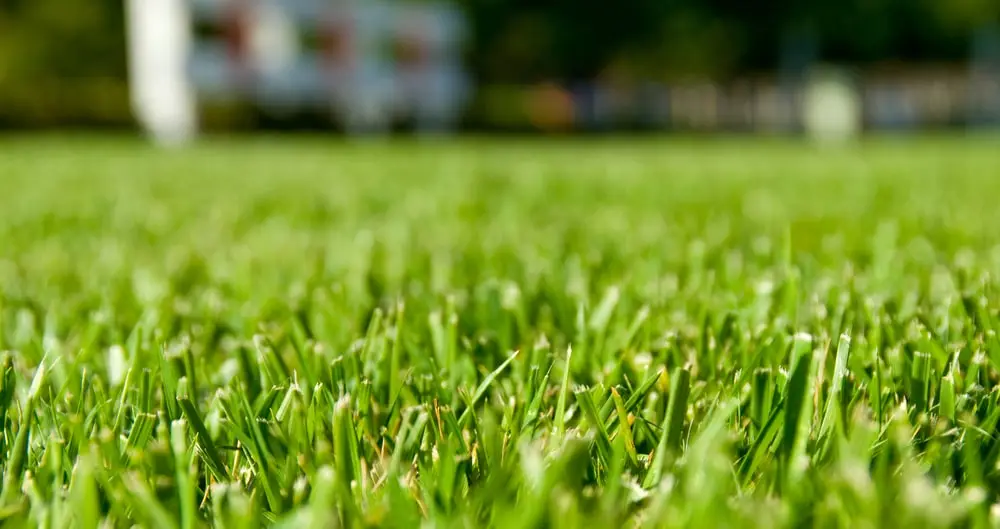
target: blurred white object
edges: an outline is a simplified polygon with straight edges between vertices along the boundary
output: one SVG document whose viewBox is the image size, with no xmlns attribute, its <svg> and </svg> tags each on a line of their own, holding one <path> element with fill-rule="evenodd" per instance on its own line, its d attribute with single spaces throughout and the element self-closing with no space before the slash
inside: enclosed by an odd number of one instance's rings
<svg viewBox="0 0 1000 529">
<path fill-rule="evenodd" d="M 263 2 L 256 5 L 252 13 L 252 22 L 250 30 L 250 53 L 255 64 L 259 70 L 266 74 L 281 71 L 296 60 L 301 52 L 298 42 L 298 29 L 294 20 L 278 5 L 272 2 Z"/>
<path fill-rule="evenodd" d="M 862 125 L 861 101 L 855 85 L 847 73 L 836 69 L 825 68 L 817 71 L 811 76 L 806 86 L 803 101 L 803 124 L 806 132 L 810 138 L 825 143 L 834 143 L 843 142 L 855 137 L 860 133 Z"/>
<path fill-rule="evenodd" d="M 126 0 L 129 46 L 129 70 L 132 107 L 137 119 L 147 132 L 159 143 L 170 145 L 182 143 L 194 137 L 197 127 L 197 114 L 195 96 L 189 83 L 186 69 L 190 43 L 190 23 L 187 0 Z"/>
</svg>

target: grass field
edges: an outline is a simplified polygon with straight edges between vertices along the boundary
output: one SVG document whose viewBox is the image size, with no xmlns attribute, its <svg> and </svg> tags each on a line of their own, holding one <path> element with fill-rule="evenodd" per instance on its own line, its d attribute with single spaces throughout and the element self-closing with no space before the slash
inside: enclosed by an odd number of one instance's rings
<svg viewBox="0 0 1000 529">
<path fill-rule="evenodd" d="M 352 144 L 309 138 L 214 140 L 180 152 L 158 152 L 134 140 L 55 138 L 0 139 L 0 517 L 3 527 L 369 527 L 991 527 L 1000 519 L 1000 138 L 877 139 L 842 149 L 819 149 L 783 140 L 581 140 Z"/>
</svg>

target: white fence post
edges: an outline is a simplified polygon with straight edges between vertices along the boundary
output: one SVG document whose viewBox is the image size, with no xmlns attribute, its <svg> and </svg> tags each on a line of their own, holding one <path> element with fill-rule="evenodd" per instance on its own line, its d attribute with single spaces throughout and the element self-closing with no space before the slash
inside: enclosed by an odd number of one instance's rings
<svg viewBox="0 0 1000 529">
<path fill-rule="evenodd" d="M 195 97 L 187 75 L 187 62 L 191 41 L 191 24 L 187 0 L 126 0 L 130 87 L 132 108 L 139 123 L 160 144 L 174 145 L 192 139 L 197 130 L 197 114 Z"/>
<path fill-rule="evenodd" d="M 862 126 L 861 102 L 853 79 L 844 71 L 834 68 L 818 68 L 810 77 L 805 88 L 803 107 L 803 122 L 806 133 L 810 138 L 822 143 L 840 143 L 853 139 L 861 132 Z"/>
</svg>

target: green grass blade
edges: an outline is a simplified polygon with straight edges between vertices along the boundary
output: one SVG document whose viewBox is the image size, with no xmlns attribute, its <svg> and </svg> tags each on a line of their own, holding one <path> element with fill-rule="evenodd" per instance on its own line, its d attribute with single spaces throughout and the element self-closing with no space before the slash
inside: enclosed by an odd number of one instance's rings
<svg viewBox="0 0 1000 529">
<path fill-rule="evenodd" d="M 657 485 L 662 478 L 669 455 L 679 453 L 681 446 L 681 440 L 690 392 L 690 371 L 686 368 L 681 368 L 676 370 L 671 379 L 670 394 L 661 436 L 648 471 L 643 482 L 644 488 L 651 488 Z"/>
</svg>

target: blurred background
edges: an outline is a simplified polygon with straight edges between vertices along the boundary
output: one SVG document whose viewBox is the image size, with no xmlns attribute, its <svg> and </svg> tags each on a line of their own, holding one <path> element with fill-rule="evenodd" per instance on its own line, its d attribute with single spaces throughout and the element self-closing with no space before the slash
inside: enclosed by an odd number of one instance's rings
<svg viewBox="0 0 1000 529">
<path fill-rule="evenodd" d="M 144 128 L 160 139 L 185 139 L 199 132 L 274 129 L 326 130 L 359 134 L 403 133 L 664 131 L 844 135 L 865 131 L 1000 128 L 1000 0 L 753 0 L 459 0 L 455 1 L 311 0 L 3 0 L 0 9 L 0 130 L 55 128 Z"/>
</svg>

